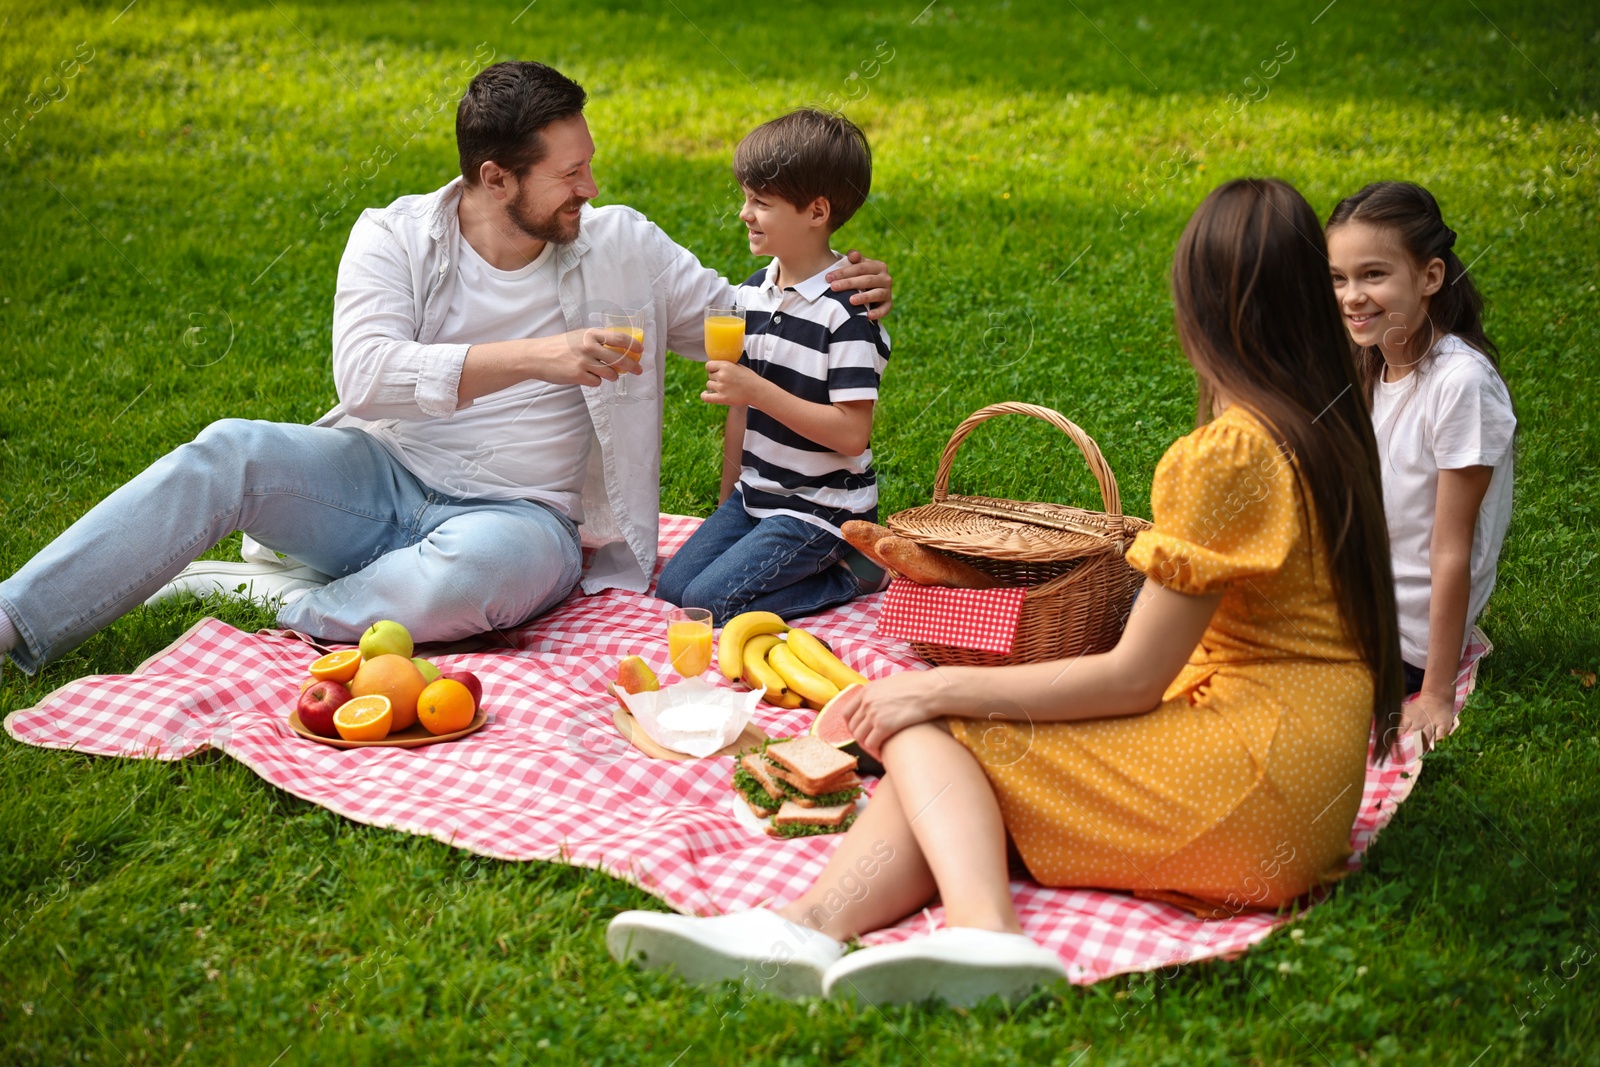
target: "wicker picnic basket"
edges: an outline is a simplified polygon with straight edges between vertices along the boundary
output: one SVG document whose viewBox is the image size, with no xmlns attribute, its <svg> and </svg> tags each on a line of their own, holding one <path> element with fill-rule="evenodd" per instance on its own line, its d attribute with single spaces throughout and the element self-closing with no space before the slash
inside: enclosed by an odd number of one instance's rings
<svg viewBox="0 0 1600 1067">
<path fill-rule="evenodd" d="M 1006 654 L 912 641 L 914 651 L 928 662 L 940 665 L 991 666 L 1045 661 L 1108 650 L 1116 644 L 1144 577 L 1123 559 L 1136 533 L 1152 526 L 1147 520 L 1122 514 L 1117 480 L 1095 442 L 1078 426 L 1054 410 L 1018 401 L 987 406 L 966 418 L 953 433 L 938 464 L 932 503 L 895 513 L 885 523 L 893 533 L 953 555 L 1011 586 L 1028 586 L 1011 653 Z M 947 485 L 955 456 L 965 438 L 981 423 L 1005 413 L 1025 415 L 1050 423 L 1069 437 L 1083 455 L 1100 488 L 1104 513 L 1056 503 L 1019 501 L 949 494 Z"/>
</svg>

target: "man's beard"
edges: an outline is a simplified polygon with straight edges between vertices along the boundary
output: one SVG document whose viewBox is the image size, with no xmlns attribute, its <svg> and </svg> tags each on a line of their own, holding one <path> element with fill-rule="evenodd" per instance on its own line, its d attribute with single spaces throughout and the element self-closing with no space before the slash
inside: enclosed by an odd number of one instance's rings
<svg viewBox="0 0 1600 1067">
<path fill-rule="evenodd" d="M 581 207 L 586 201 L 582 199 L 564 204 L 556 211 L 542 218 L 533 217 L 523 202 L 523 198 L 519 198 L 507 204 L 506 210 L 508 219 L 529 237 L 559 245 L 569 244 L 577 239 L 581 218 L 573 218 L 569 221 L 562 216 L 562 212 Z"/>
</svg>

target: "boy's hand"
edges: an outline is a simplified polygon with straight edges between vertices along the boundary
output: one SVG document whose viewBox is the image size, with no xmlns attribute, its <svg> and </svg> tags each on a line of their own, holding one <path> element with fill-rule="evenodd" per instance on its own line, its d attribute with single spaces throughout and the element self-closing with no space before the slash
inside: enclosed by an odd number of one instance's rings
<svg viewBox="0 0 1600 1067">
<path fill-rule="evenodd" d="M 859 289 L 850 298 L 851 304 L 868 305 L 867 317 L 875 321 L 885 316 L 892 307 L 892 282 L 885 263 L 881 261 L 864 259 L 858 250 L 852 249 L 847 253 L 848 264 L 830 272 L 827 276 L 833 290 Z"/>
<path fill-rule="evenodd" d="M 749 367 L 728 360 L 712 360 L 707 363 L 708 382 L 701 399 L 709 403 L 731 406 L 748 406 L 755 402 L 761 387 L 766 382 Z"/>
</svg>

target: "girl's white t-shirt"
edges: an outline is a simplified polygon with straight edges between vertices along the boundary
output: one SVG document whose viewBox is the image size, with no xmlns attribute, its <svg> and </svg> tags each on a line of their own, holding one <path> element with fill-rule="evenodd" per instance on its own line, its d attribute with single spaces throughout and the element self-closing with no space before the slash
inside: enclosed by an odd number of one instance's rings
<svg viewBox="0 0 1600 1067">
<path fill-rule="evenodd" d="M 1467 617 L 1468 630 L 1485 605 L 1495 584 L 1497 562 L 1512 510 L 1514 412 L 1506 385 L 1487 357 L 1453 334 L 1441 340 L 1433 357 L 1401 381 L 1377 383 L 1372 401 L 1372 413 L 1380 458 L 1384 502 L 1392 554 L 1403 660 L 1419 668 L 1427 665 L 1431 587 L 1430 557 L 1439 470 L 1478 466 L 1494 468 L 1476 523 L 1470 565 L 1470 593 Z"/>
</svg>

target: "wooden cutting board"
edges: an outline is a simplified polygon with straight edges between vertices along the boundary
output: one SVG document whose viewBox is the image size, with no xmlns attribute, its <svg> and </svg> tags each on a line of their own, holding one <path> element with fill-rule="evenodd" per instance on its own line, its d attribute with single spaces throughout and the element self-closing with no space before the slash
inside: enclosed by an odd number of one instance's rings
<svg viewBox="0 0 1600 1067">
<path fill-rule="evenodd" d="M 612 713 L 614 727 L 620 736 L 635 748 L 650 757 L 677 761 L 728 756 L 735 756 L 740 752 L 759 745 L 769 737 L 753 722 L 748 723 L 734 743 L 721 749 L 707 757 L 698 757 L 668 749 L 653 740 L 618 698 Z M 607 691 L 616 699 L 615 688 L 608 682 Z"/>
</svg>

